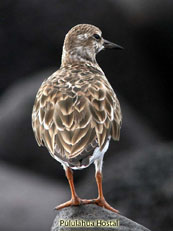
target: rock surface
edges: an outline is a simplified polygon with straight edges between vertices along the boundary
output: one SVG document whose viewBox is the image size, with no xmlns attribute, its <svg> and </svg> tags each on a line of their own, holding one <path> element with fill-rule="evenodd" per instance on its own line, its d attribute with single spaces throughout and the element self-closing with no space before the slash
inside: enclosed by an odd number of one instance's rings
<svg viewBox="0 0 173 231">
<path fill-rule="evenodd" d="M 18 169 L 9 165 L 7 165 L 0 161 L 0 205 L 1 209 L 0 218 L 0 230 L 5 231 L 13 230 L 14 231 L 45 231 L 49 230 L 57 211 L 54 210 L 54 208 L 57 204 L 62 203 L 69 197 L 69 193 L 67 189 L 61 182 L 57 181 L 55 182 L 45 178 L 37 176 L 36 174 L 32 174 L 24 170 Z"/>
<path fill-rule="evenodd" d="M 158 145 L 134 152 L 121 153 L 116 155 L 110 155 L 110 158 L 104 160 L 103 175 L 103 189 L 105 198 L 110 204 L 121 212 L 121 214 L 143 225 L 152 230 L 163 231 L 172 231 L 173 223 L 172 214 L 173 192 L 172 169 L 173 143 L 167 143 Z M 70 199 L 70 190 L 65 175 L 63 183 L 60 179 L 60 175 L 56 174 L 56 182 L 45 177 L 39 177 L 36 175 L 14 167 L 0 162 L 0 203 L 1 207 L 0 220 L 0 230 L 7 231 L 11 230 L 16 231 L 32 231 L 30 230 L 45 231 L 50 230 L 51 225 L 56 215 L 57 211 L 53 210 L 55 206 Z M 78 195 L 82 198 L 95 198 L 97 195 L 97 189 L 94 174 L 94 165 L 87 169 L 79 172 L 79 174 L 83 173 L 87 175 L 79 183 L 75 178 L 75 184 Z M 77 171 L 73 173 L 76 178 Z M 57 166 L 57 170 L 61 167 Z"/>
<path fill-rule="evenodd" d="M 150 230 L 141 225 L 119 214 L 114 213 L 110 211 L 95 205 L 83 205 L 79 206 L 74 206 L 66 208 L 59 210 L 55 219 L 52 226 L 51 231 L 76 230 L 76 227 L 73 226 L 77 224 L 77 229 L 78 231 L 83 230 L 85 230 L 89 228 L 93 230 L 103 230 L 110 231 L 114 230 L 123 231 L 148 231 Z M 65 224 L 64 221 L 68 221 Z M 102 227 L 99 227 L 101 223 Z M 90 224 L 90 227 L 86 226 Z M 95 227 L 91 226 L 95 224 Z"/>
<path fill-rule="evenodd" d="M 172 161 L 173 157 L 173 142 L 162 144 L 161 143 L 131 152 L 120 153 L 114 155 L 115 151 L 108 153 L 110 157 L 108 159 L 104 158 L 103 175 L 103 189 L 105 198 L 110 204 L 121 212 L 125 216 L 153 230 L 157 227 L 157 231 L 167 230 L 172 231 L 173 223 L 172 207 L 173 201 Z M 93 198 L 97 196 L 97 189 L 94 174 L 91 169 L 87 177 L 87 183 L 83 181 L 83 185 L 79 184 L 77 190 L 81 198 Z"/>
</svg>

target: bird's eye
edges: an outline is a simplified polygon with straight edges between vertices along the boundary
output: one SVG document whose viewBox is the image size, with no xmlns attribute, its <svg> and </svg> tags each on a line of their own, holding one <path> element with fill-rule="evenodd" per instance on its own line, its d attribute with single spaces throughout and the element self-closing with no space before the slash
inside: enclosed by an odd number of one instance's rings
<svg viewBox="0 0 173 231">
<path fill-rule="evenodd" d="M 96 40 L 100 40 L 101 39 L 100 35 L 96 34 L 93 35 L 93 36 Z"/>
</svg>

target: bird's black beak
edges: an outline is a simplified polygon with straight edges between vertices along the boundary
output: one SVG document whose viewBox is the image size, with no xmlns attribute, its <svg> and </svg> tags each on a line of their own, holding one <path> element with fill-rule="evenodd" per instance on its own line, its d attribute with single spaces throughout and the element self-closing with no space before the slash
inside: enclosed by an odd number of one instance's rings
<svg viewBox="0 0 173 231">
<path fill-rule="evenodd" d="M 103 42 L 104 49 L 122 49 L 120 50 L 125 49 L 121 46 L 116 44 L 104 39 L 104 44 Z"/>
</svg>

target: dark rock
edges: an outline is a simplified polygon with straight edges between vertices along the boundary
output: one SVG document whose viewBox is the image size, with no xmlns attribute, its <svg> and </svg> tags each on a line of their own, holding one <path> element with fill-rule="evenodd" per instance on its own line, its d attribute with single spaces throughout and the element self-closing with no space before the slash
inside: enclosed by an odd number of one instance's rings
<svg viewBox="0 0 173 231">
<path fill-rule="evenodd" d="M 88 228 L 87 224 L 93 225 L 93 223 L 95 227 L 90 226 L 90 229 L 95 230 L 101 230 L 110 231 L 114 230 L 123 231 L 148 231 L 150 230 L 141 225 L 121 215 L 112 212 L 96 205 L 82 205 L 80 206 L 74 206 L 66 208 L 59 210 L 52 226 L 51 231 L 76 230 L 82 231 L 87 229 Z M 68 227 L 68 228 L 64 225 L 63 221 L 68 221 L 66 224 L 71 227 Z M 76 228 L 72 227 L 75 224 L 77 224 L 77 220 L 78 222 L 78 228 Z M 82 227 L 81 223 L 79 221 L 83 221 L 83 225 Z M 100 227 L 99 226 L 100 224 L 104 225 Z M 105 227 L 103 226 L 106 224 L 108 225 Z M 113 224 L 110 221 L 112 220 Z"/>
<path fill-rule="evenodd" d="M 170 143 L 166 144 L 160 144 L 133 152 L 113 153 L 107 153 L 109 157 L 105 158 L 103 170 L 103 189 L 106 200 L 114 207 L 119 210 L 121 214 L 147 227 L 152 230 L 163 231 L 172 231 L 173 223 L 172 215 L 173 193 L 172 168 L 173 144 Z M 42 178 L 3 164 L 0 164 L 0 202 L 2 211 L 0 214 L 0 230 L 7 231 L 11 230 L 18 231 L 31 231 L 29 230 L 45 231 L 50 228 L 55 213 L 53 207 L 70 199 L 70 189 L 64 175 L 63 179 L 65 183 L 60 182 L 60 176 L 55 173 L 56 181 L 49 181 L 43 177 Z M 80 171 L 74 171 L 74 177 L 78 173 L 81 177 L 80 182 L 75 180 L 77 192 L 81 198 L 95 198 L 97 195 L 96 183 L 94 177 L 94 169 L 92 165 L 88 169 Z M 47 152 L 45 155 L 48 156 Z M 57 170 L 58 167 L 56 162 Z"/>
<path fill-rule="evenodd" d="M 14 231 L 45 231 L 49 230 L 55 215 L 54 207 L 58 205 L 56 204 L 63 203 L 67 199 L 70 193 L 67 190 L 67 186 L 58 181 L 57 182 L 51 181 L 42 177 L 39 177 L 26 171 L 23 171 L 0 162 L 0 203 L 1 207 L 0 218 L 0 230 L 5 231 L 13 230 Z"/>
<path fill-rule="evenodd" d="M 172 209 L 173 203 L 173 191 L 172 170 L 173 148 L 173 143 L 161 144 L 151 145 L 147 147 L 130 152 L 126 151 L 121 153 L 116 154 L 115 151 L 111 153 L 106 153 L 111 157 L 105 158 L 103 169 L 103 187 L 104 195 L 110 204 L 121 212 L 125 216 L 151 229 L 157 229 L 157 231 L 167 230 L 168 231 L 172 231 L 173 223 Z M 90 170 L 87 177 L 87 184 L 85 180 L 82 185 L 78 185 L 79 196 L 83 198 L 95 198 L 97 194 L 97 189 L 93 170 Z"/>
</svg>

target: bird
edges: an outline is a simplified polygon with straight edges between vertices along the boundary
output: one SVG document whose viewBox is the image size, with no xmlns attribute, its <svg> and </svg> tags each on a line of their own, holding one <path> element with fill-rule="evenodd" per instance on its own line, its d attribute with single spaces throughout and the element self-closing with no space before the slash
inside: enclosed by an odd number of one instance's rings
<svg viewBox="0 0 173 231">
<path fill-rule="evenodd" d="M 48 150 L 51 156 L 63 166 L 71 191 L 71 199 L 68 201 L 55 207 L 56 210 L 71 206 L 75 206 L 83 204 L 95 204 L 118 214 L 118 210 L 109 205 L 104 197 L 102 185 L 102 168 L 104 155 L 108 149 L 111 138 L 117 142 L 120 137 L 120 132 L 122 121 L 122 115 L 119 101 L 111 85 L 107 79 L 103 71 L 97 62 L 96 55 L 101 51 L 107 49 L 122 49 L 124 48 L 103 38 L 102 32 L 98 27 L 88 24 L 78 24 L 70 29 L 65 37 L 62 52 L 61 63 L 60 68 L 44 81 L 37 92 L 32 112 L 32 126 L 35 138 L 39 146 L 45 146 Z M 95 166 L 95 176 L 98 189 L 98 197 L 95 199 L 81 199 L 76 192 L 73 177 L 73 170 L 81 170 L 90 166 L 93 162 Z"/>
</svg>

